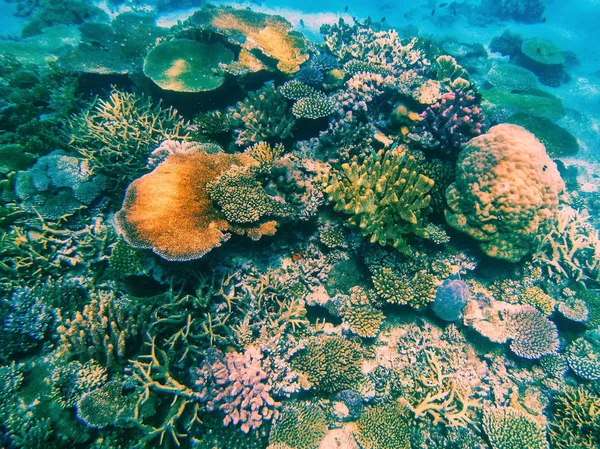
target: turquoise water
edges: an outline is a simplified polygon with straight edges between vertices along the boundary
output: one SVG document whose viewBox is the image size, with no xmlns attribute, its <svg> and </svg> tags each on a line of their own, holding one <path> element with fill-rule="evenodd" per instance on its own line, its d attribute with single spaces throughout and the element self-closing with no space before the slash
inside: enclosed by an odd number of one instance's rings
<svg viewBox="0 0 600 449">
<path fill-rule="evenodd" d="M 584 449 L 600 447 L 600 138 L 600 55 L 594 35 L 600 8 L 597 1 L 514 0 L 446 2 L 216 2 L 94 3 L 77 0 L 16 0 L 0 3 L 0 229 L 0 446 L 4 448 L 399 449 L 441 448 L 460 449 Z"/>
</svg>

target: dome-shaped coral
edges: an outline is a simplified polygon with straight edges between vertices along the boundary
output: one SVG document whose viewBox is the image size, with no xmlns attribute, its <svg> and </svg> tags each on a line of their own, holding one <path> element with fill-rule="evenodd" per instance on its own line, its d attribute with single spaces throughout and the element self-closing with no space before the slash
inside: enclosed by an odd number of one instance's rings
<svg viewBox="0 0 600 449">
<path fill-rule="evenodd" d="M 456 180 L 446 191 L 447 204 L 446 219 L 448 224 L 478 240 L 481 248 L 489 256 L 516 262 L 536 248 L 540 238 L 547 233 L 557 214 L 559 194 L 565 187 L 555 164 L 547 154 L 544 146 L 531 133 L 516 125 L 502 124 L 493 127 L 484 135 L 476 137 L 467 143 L 459 155 L 456 172 Z"/>
</svg>

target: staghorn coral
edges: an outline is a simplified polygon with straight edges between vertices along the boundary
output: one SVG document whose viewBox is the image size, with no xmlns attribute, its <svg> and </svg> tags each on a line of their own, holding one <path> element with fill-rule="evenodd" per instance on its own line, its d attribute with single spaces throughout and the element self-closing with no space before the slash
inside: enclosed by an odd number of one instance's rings
<svg viewBox="0 0 600 449">
<path fill-rule="evenodd" d="M 555 221 L 558 210 L 558 196 L 565 187 L 554 162 L 548 156 L 543 145 L 530 133 L 517 125 L 496 125 L 485 134 L 469 141 L 459 155 L 455 181 L 446 191 L 447 207 L 445 215 L 449 225 L 469 235 L 479 242 L 480 248 L 489 256 L 515 262 L 536 249 Z"/>
<path fill-rule="evenodd" d="M 357 159 L 342 165 L 341 170 L 331 169 L 324 177 L 325 190 L 337 211 L 352 214 L 348 221 L 352 226 L 358 226 L 361 234 L 370 237 L 371 242 L 377 242 L 383 245 L 390 245 L 405 253 L 409 253 L 410 249 L 406 236 L 410 234 L 426 237 L 424 225 L 424 214 L 430 200 L 428 192 L 433 185 L 433 181 L 420 173 L 414 158 L 403 149 L 399 147 L 393 150 L 370 155 L 359 165 Z"/>
<path fill-rule="evenodd" d="M 390 403 L 374 407 L 363 413 L 356 423 L 354 431 L 354 435 L 361 448 L 366 449 L 410 449 L 411 445 L 410 440 L 410 433 L 408 411 L 406 407 L 397 401 Z"/>
<path fill-rule="evenodd" d="M 278 418 L 274 422 L 269 437 L 270 448 L 274 449 L 280 446 L 298 449 L 318 449 L 320 444 L 326 433 L 328 428 L 325 414 L 318 406 L 310 404 L 298 404 L 296 405 L 289 405 L 283 408 Z"/>
<path fill-rule="evenodd" d="M 114 182 L 113 189 L 119 188 L 144 173 L 149 153 L 165 140 L 186 140 L 188 123 L 173 108 L 163 109 L 160 104 L 156 105 L 148 98 L 125 92 L 113 90 L 107 100 L 97 98 L 83 111 L 72 116 L 68 124 L 67 133 L 70 140 L 69 145 L 85 158 L 89 160 L 91 170 L 103 173 Z"/>
<path fill-rule="evenodd" d="M 67 318 L 56 328 L 60 339 L 59 352 L 69 357 L 76 358 L 83 362 L 93 359 L 109 369 L 114 369 L 119 364 L 123 364 L 131 354 L 136 352 L 141 346 L 141 338 L 148 326 L 147 320 L 149 315 L 147 308 L 126 298 L 119 297 L 113 292 L 98 290 L 92 294 L 89 303 L 85 305 L 81 311 L 75 312 L 71 318 Z"/>
<path fill-rule="evenodd" d="M 267 374 L 262 368 L 261 363 L 263 356 L 259 349 L 249 347 L 242 353 L 230 352 L 224 355 L 221 351 L 214 349 L 206 350 L 205 357 L 199 368 L 191 370 L 197 392 L 196 399 L 205 404 L 208 411 L 221 410 L 225 415 L 223 422 L 224 426 L 232 425 L 239 426 L 242 432 L 247 433 L 251 430 L 259 428 L 262 424 L 278 417 L 281 403 L 275 401 L 270 393 L 271 387 Z"/>
<path fill-rule="evenodd" d="M 298 352 L 291 360 L 294 369 L 304 374 L 314 390 L 321 393 L 330 393 L 352 388 L 362 379 L 359 364 L 361 357 L 360 345 L 335 336 L 320 339 L 316 338 L 309 341 L 304 349 Z"/>
<path fill-rule="evenodd" d="M 549 430 L 549 439 L 554 449 L 569 449 L 573 448 L 584 449 L 594 449 L 600 444 L 600 397 L 582 386 L 574 387 L 569 386 L 565 390 L 553 397 L 552 412 Z"/>
<path fill-rule="evenodd" d="M 258 142 L 276 139 L 281 140 L 291 136 L 295 121 L 287 102 L 274 86 L 270 84 L 258 90 L 249 93 L 245 99 L 229 110 L 230 119 L 236 134 L 236 145 L 245 146 Z"/>
<path fill-rule="evenodd" d="M 492 449 L 516 449 L 524 447 L 535 449 L 549 449 L 549 445 L 546 439 L 546 434 L 545 429 L 530 416 L 514 408 L 497 408 L 492 407 L 485 408 L 482 418 L 482 428 L 490 441 Z"/>
</svg>

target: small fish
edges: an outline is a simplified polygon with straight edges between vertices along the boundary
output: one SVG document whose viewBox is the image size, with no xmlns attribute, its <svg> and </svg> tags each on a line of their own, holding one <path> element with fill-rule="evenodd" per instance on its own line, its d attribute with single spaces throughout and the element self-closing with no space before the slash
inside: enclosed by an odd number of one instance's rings
<svg viewBox="0 0 600 449">
<path fill-rule="evenodd" d="M 384 23 L 386 21 L 386 17 L 382 17 L 381 22 L 382 23 Z"/>
<path fill-rule="evenodd" d="M 299 25 L 304 28 L 305 27 L 305 23 L 304 23 L 303 19 L 300 19 L 299 21 Z"/>
<path fill-rule="evenodd" d="M 455 9 L 453 9 L 453 15 L 456 16 L 457 16 L 457 10 Z"/>
<path fill-rule="evenodd" d="M 442 4 L 438 5 L 439 8 L 443 8 L 447 6 L 449 4 L 447 3 L 440 3 Z"/>
<path fill-rule="evenodd" d="M 348 8 L 349 8 L 347 4 L 344 8 L 344 11 L 347 12 L 348 12 Z"/>
<path fill-rule="evenodd" d="M 432 9 L 431 14 L 432 17 L 434 15 L 436 10 L 434 9 Z"/>
</svg>

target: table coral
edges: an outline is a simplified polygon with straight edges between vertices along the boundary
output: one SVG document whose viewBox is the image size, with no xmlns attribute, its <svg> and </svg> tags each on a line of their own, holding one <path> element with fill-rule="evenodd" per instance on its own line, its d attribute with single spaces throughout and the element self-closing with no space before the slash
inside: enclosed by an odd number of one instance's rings
<svg viewBox="0 0 600 449">
<path fill-rule="evenodd" d="M 581 378 L 594 381 L 600 380 L 600 331 L 588 331 L 588 333 L 572 342 L 567 348 L 566 353 L 566 357 L 570 368 Z"/>
<path fill-rule="evenodd" d="M 519 126 L 503 124 L 495 126 L 486 133 L 469 141 L 459 155 L 456 172 L 456 180 L 446 191 L 447 202 L 446 221 L 453 227 L 469 235 L 479 242 L 480 248 L 489 256 L 515 262 L 539 247 L 540 241 L 550 229 L 557 217 L 559 195 L 565 187 L 555 164 L 548 156 L 543 145 L 530 133 Z"/>
<path fill-rule="evenodd" d="M 253 161 L 249 156 L 237 155 L 194 153 L 196 154 L 173 154 L 156 167 L 154 171 L 133 182 L 128 188 L 122 209 L 117 213 L 115 218 L 118 228 L 128 243 L 137 248 L 150 248 L 156 253 L 168 260 L 189 260 L 201 257 L 212 249 L 228 239 L 230 225 L 219 210 L 214 206 L 208 195 L 206 186 L 229 168 L 232 164 L 243 165 Z"/>
</svg>

